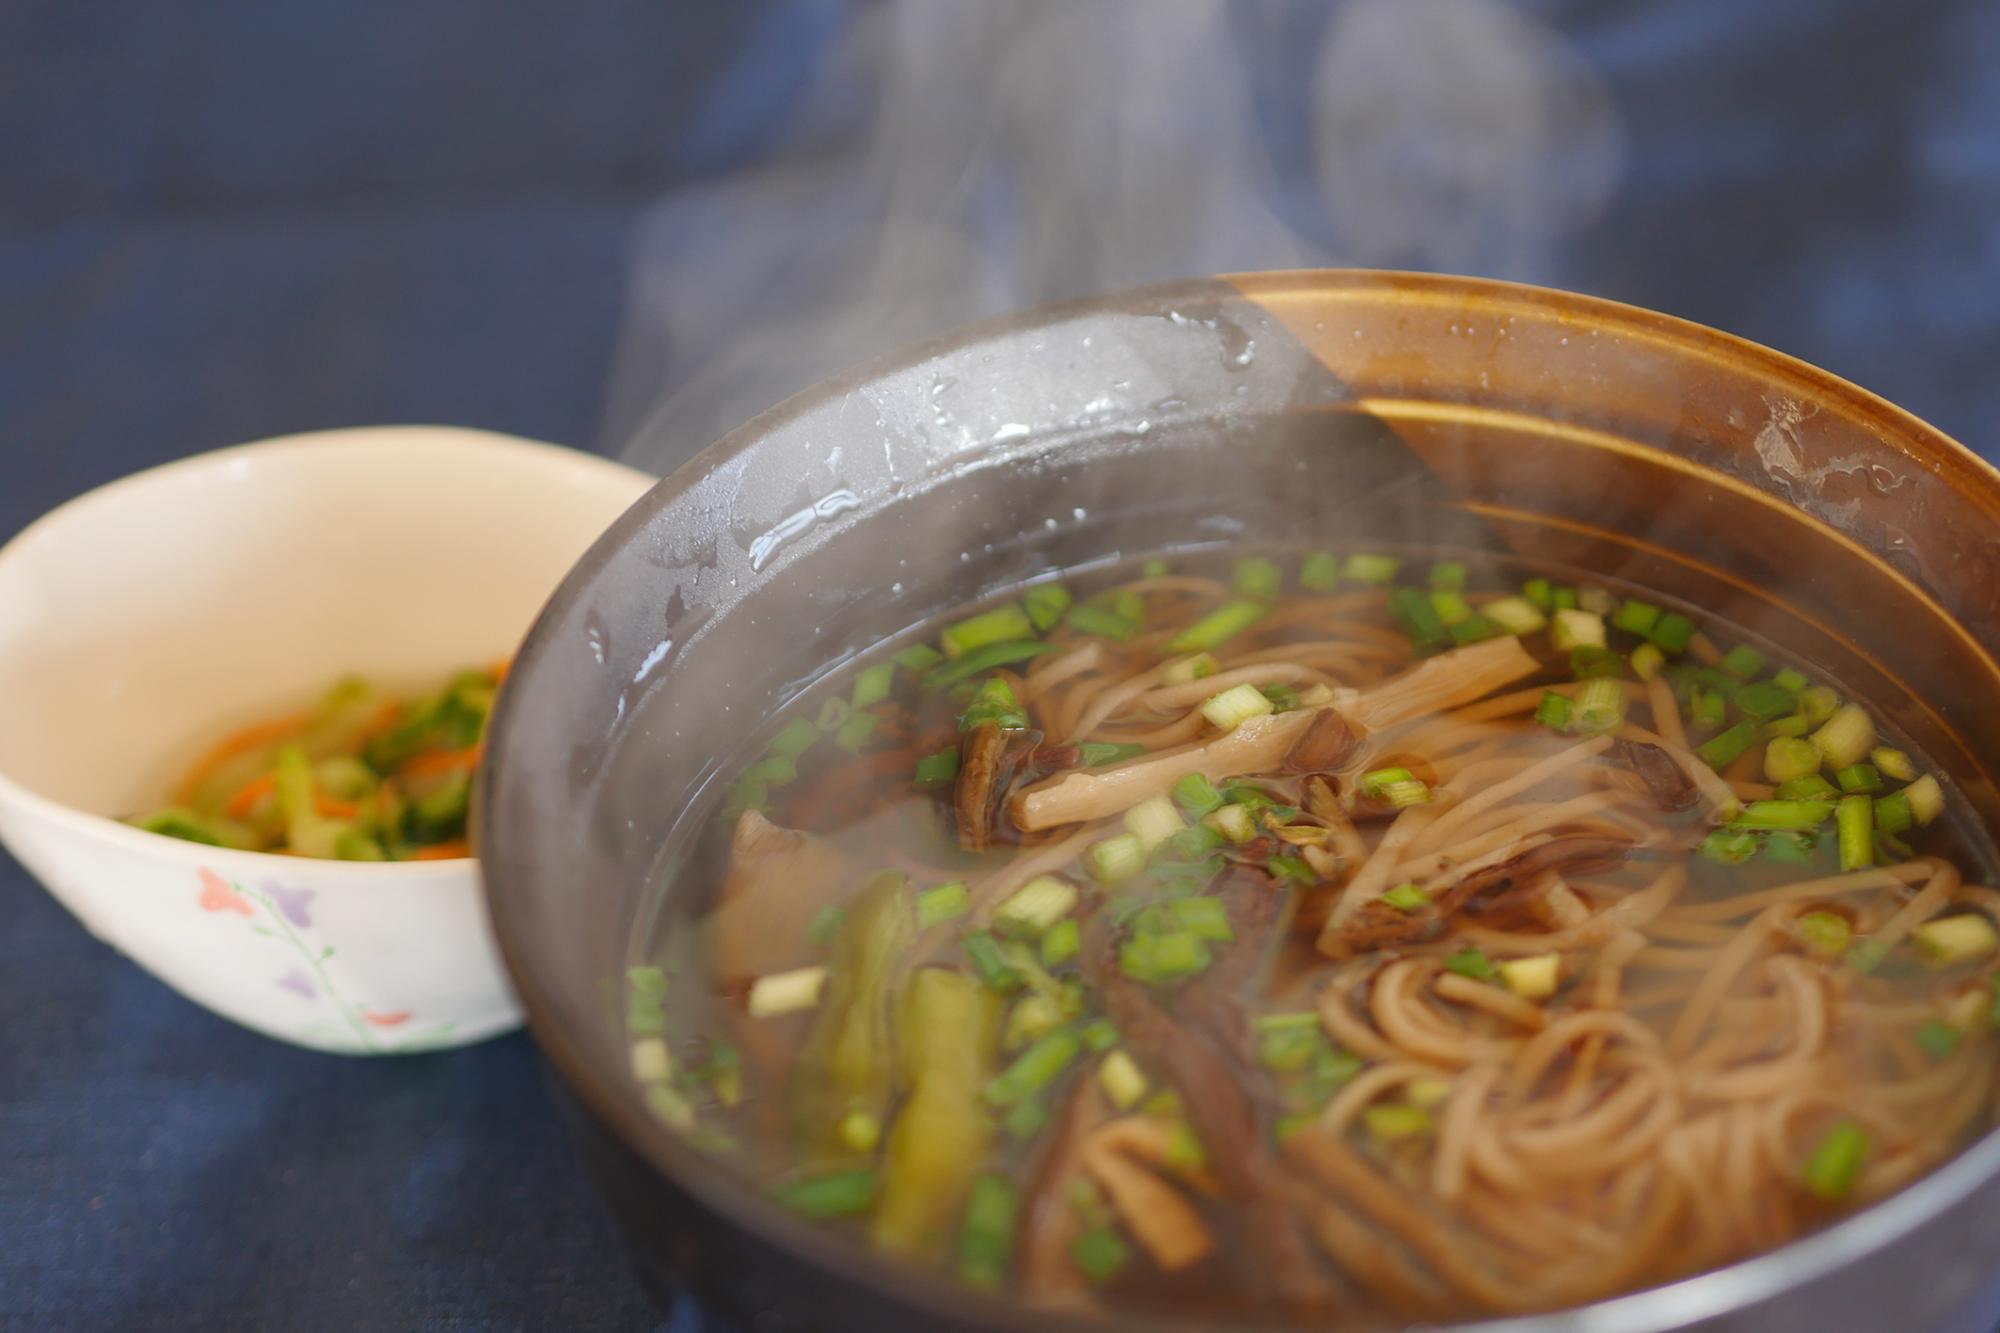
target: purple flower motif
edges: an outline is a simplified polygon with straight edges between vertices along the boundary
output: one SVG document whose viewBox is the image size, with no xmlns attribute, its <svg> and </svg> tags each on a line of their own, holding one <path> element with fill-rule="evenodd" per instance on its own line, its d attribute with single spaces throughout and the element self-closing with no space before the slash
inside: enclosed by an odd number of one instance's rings
<svg viewBox="0 0 2000 1333">
<path fill-rule="evenodd" d="M 317 988 L 309 977 L 297 968 L 291 968 L 276 984 L 280 987 L 294 992 L 304 998 L 311 999 L 317 995 Z"/>
<path fill-rule="evenodd" d="M 296 888 L 272 882 L 265 882 L 262 887 L 273 903 L 285 918 L 293 925 L 300 928 L 310 927 L 311 922 L 307 909 L 308 904 L 315 896 L 316 890 Z"/>
</svg>

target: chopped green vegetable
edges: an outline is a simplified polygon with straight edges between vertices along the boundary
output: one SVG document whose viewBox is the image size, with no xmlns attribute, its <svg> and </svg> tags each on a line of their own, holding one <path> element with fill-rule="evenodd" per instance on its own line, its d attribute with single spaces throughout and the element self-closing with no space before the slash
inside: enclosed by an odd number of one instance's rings
<svg viewBox="0 0 2000 1333">
<path fill-rule="evenodd" d="M 1944 803 L 1941 785 L 1935 777 L 1927 774 L 1904 788 L 1902 793 L 1908 800 L 1917 823 L 1927 826 L 1943 813 Z"/>
<path fill-rule="evenodd" d="M 1099 767 L 1122 762 L 1146 753 L 1145 746 L 1134 743 L 1117 743 L 1086 741 L 1078 745 L 1079 762 L 1086 767 Z"/>
<path fill-rule="evenodd" d="M 916 904 L 919 927 L 927 929 L 964 915 L 970 908 L 969 888 L 964 881 L 952 881 L 921 892 L 917 895 Z"/>
<path fill-rule="evenodd" d="M 941 689 L 999 666 L 1010 665 L 1045 654 L 1060 651 L 1057 645 L 1030 639 L 992 643 L 970 651 L 952 661 L 936 666 L 923 675 L 923 686 L 928 689 Z"/>
<path fill-rule="evenodd" d="M 1307 554 L 1302 560 L 1298 575 L 1298 581 L 1301 587 L 1314 591 L 1331 591 L 1336 587 L 1339 579 L 1339 567 L 1337 559 L 1328 551 L 1315 551 Z"/>
<path fill-rule="evenodd" d="M 860 753 L 881 721 L 875 714 L 858 712 L 851 715 L 835 733 L 834 740 L 837 747 L 850 753 Z"/>
<path fill-rule="evenodd" d="M 1685 651 L 1695 631 L 1693 621 L 1678 613 L 1666 612 L 1659 618 L 1648 632 L 1649 640 L 1667 653 L 1678 654 Z"/>
<path fill-rule="evenodd" d="M 1625 599 L 1611 616 L 1611 623 L 1614 628 L 1643 637 L 1651 633 L 1660 620 L 1662 613 L 1661 608 L 1635 599 Z"/>
<path fill-rule="evenodd" d="M 1072 597 L 1067 588 L 1060 582 L 1051 582 L 1033 586 L 1025 590 L 1022 601 L 1028 616 L 1037 630 L 1046 632 L 1057 624 L 1071 605 Z"/>
<path fill-rule="evenodd" d="M 1475 615 L 1453 623 L 1449 627 L 1450 637 L 1455 645 L 1462 646 L 1497 637 L 1503 632 L 1501 627 L 1483 615 Z"/>
<path fill-rule="evenodd" d="M 889 698 L 895 667 L 894 662 L 884 662 L 866 668 L 856 675 L 850 698 L 850 705 L 856 710 L 864 709 Z"/>
<path fill-rule="evenodd" d="M 1062 1028 L 1040 1038 L 988 1083 L 983 1090 L 984 1101 L 995 1107 L 1011 1106 L 1035 1096 L 1052 1083 L 1080 1053 L 1082 1044 L 1077 1032 Z"/>
<path fill-rule="evenodd" d="M 1081 896 L 1075 886 L 1053 875 L 1042 875 L 1034 878 L 1012 895 L 994 911 L 995 924 L 1011 931 L 1036 937 L 1074 910 Z"/>
<path fill-rule="evenodd" d="M 1599 677 L 1585 681 L 1575 697 L 1571 717 L 1571 730 L 1583 733 L 1596 734 L 1616 730 L 1623 722 L 1626 701 L 1623 684 L 1615 679 Z"/>
<path fill-rule="evenodd" d="M 1551 606 L 1553 611 L 1572 610 L 1578 609 L 1579 601 L 1577 589 L 1569 586 L 1558 586 L 1551 589 Z"/>
<path fill-rule="evenodd" d="M 1171 655 L 1212 650 L 1261 618 L 1269 610 L 1265 604 L 1252 600 L 1230 601 L 1183 630 L 1167 643 L 1165 651 Z"/>
<path fill-rule="evenodd" d="M 1934 1061 L 1943 1061 L 1956 1051 L 1963 1035 L 1957 1028 L 1938 1020 L 1930 1020 L 1919 1027 L 1912 1036 L 1920 1049 Z"/>
<path fill-rule="evenodd" d="M 903 650 L 894 655 L 893 662 L 907 669 L 920 672 L 925 671 L 937 665 L 944 660 L 941 653 L 928 645 L 918 644 Z"/>
<path fill-rule="evenodd" d="M 1153 796 L 1126 811 L 1123 821 L 1128 832 L 1138 839 L 1141 851 L 1149 854 L 1185 827 L 1173 801 L 1164 796 Z"/>
<path fill-rule="evenodd" d="M 990 989 L 1003 994 L 1018 990 L 1024 983 L 1023 977 L 1007 960 L 1000 948 L 998 941 L 988 932 L 976 931 L 964 935 L 962 946 L 969 960 L 984 982 Z"/>
<path fill-rule="evenodd" d="M 1172 789 L 1172 798 L 1190 817 L 1199 818 L 1216 810 L 1223 804 L 1223 799 L 1206 777 L 1199 773 L 1190 773 L 1176 782 Z"/>
<path fill-rule="evenodd" d="M 1281 877 L 1303 886 L 1310 887 L 1318 882 L 1319 876 L 1305 860 L 1295 856 L 1280 854 L 1269 857 L 1266 869 Z"/>
<path fill-rule="evenodd" d="M 1097 1226 L 1085 1231 L 1072 1242 L 1069 1253 L 1078 1270 L 1091 1282 L 1100 1285 L 1112 1279 L 1124 1268 L 1130 1257 L 1130 1249 L 1109 1226 Z"/>
<path fill-rule="evenodd" d="M 1746 718 L 1697 747 L 1697 755 L 1711 767 L 1719 770 L 1728 766 L 1758 741 L 1758 729 L 1756 723 Z"/>
<path fill-rule="evenodd" d="M 1517 635 L 1526 635 L 1543 629 L 1547 623 L 1546 616 L 1528 599 L 1521 597 L 1506 597 L 1487 602 L 1480 613 L 1505 633 Z"/>
<path fill-rule="evenodd" d="M 1725 828 L 1714 830 L 1705 837 L 1700 847 L 1701 853 L 1709 859 L 1722 864 L 1739 864 L 1749 859 L 1757 850 L 1758 844 L 1755 835 L 1747 830 Z"/>
<path fill-rule="evenodd" d="M 1431 1113 L 1421 1107 L 1405 1104 L 1378 1104 L 1364 1109 L 1363 1122 L 1371 1137 L 1383 1144 L 1427 1134 L 1433 1129 Z"/>
<path fill-rule="evenodd" d="M 1430 595 L 1431 605 L 1440 620 L 1448 627 L 1473 618 L 1474 613 L 1472 607 L 1460 593 L 1454 590 L 1435 590 Z"/>
<path fill-rule="evenodd" d="M 1793 710 L 1797 703 L 1797 696 L 1771 680 L 1745 684 L 1735 691 L 1733 701 L 1739 710 L 1761 722 L 1767 722 Z"/>
<path fill-rule="evenodd" d="M 960 731 L 970 731 L 990 722 L 1005 730 L 1024 730 L 1028 724 L 1026 712 L 1011 688 L 1002 678 L 992 677 L 983 682 L 959 720 Z"/>
<path fill-rule="evenodd" d="M 1238 561 L 1234 568 L 1232 582 L 1233 590 L 1240 596 L 1266 601 L 1275 601 L 1282 591 L 1283 579 L 1282 573 L 1276 564 L 1262 557 L 1248 557 Z"/>
<path fill-rule="evenodd" d="M 940 647 L 947 658 L 958 659 L 977 649 L 1012 641 L 1033 639 L 1035 627 L 1026 610 L 1018 603 L 1009 603 L 949 625 L 940 634 Z"/>
<path fill-rule="evenodd" d="M 1880 774 L 1872 764 L 1858 763 L 1840 769 L 1835 775 L 1835 781 L 1843 792 L 1850 794 L 1860 793 L 1869 794 L 1881 791 L 1883 786 Z"/>
<path fill-rule="evenodd" d="M 1856 1123 L 1850 1120 L 1840 1122 L 1833 1126 L 1814 1148 L 1803 1169 L 1803 1182 L 1808 1190 L 1826 1202 L 1839 1202 L 1851 1192 L 1870 1151 L 1869 1135 Z"/>
<path fill-rule="evenodd" d="M 889 1009 L 897 963 L 914 939 L 916 924 L 906 880 L 899 872 L 884 872 L 875 876 L 849 905 L 845 919 L 831 942 L 817 1017 L 796 1061 L 791 1100 L 799 1130 L 806 1142 L 829 1148 L 828 1138 L 846 1116 L 857 1111 L 885 1122 L 894 1090 L 894 1056 Z"/>
<path fill-rule="evenodd" d="M 1165 559 L 1154 558 L 1146 560 L 1142 566 L 1142 577 L 1149 579 L 1164 577 L 1170 572 L 1170 565 Z"/>
<path fill-rule="evenodd" d="M 1569 698 L 1552 690 L 1545 690 L 1534 714 L 1535 721 L 1560 731 L 1568 729 L 1574 706 Z"/>
<path fill-rule="evenodd" d="M 1392 907 L 1405 912 L 1417 912 L 1430 905 L 1430 898 L 1415 883 L 1404 883 L 1385 891 L 1381 896 L 1382 901 Z"/>
<path fill-rule="evenodd" d="M 1872 719 L 1864 709 L 1854 704 L 1846 704 L 1837 709 L 1812 737 L 1827 767 L 1837 772 L 1863 761 L 1874 744 L 1875 730 Z"/>
<path fill-rule="evenodd" d="M 1434 563 L 1428 573 L 1428 584 L 1433 590 L 1457 593 L 1464 588 L 1467 577 L 1467 567 L 1463 562 L 1454 560 Z"/>
<path fill-rule="evenodd" d="M 819 740 L 822 733 L 812 721 L 802 718 L 796 718 L 779 731 L 768 746 L 773 754 L 795 756 L 803 753 Z"/>
<path fill-rule="evenodd" d="M 1782 783 L 1775 794 L 1781 799 L 1818 800 L 1835 800 L 1841 794 L 1836 786 L 1814 771 Z"/>
<path fill-rule="evenodd" d="M 1128 640 L 1140 627 L 1135 620 L 1124 617 L 1109 609 L 1091 604 L 1080 604 L 1069 610 L 1066 623 L 1078 632 L 1121 641 Z"/>
<path fill-rule="evenodd" d="M 1874 850 L 1872 801 L 1864 795 L 1854 795 L 1842 798 L 1835 807 L 1841 867 L 1844 872 L 1867 868 L 1873 864 Z"/>
<path fill-rule="evenodd" d="M 1873 807 L 1873 822 L 1876 829 L 1887 834 L 1900 834 L 1911 828 L 1916 822 L 1909 798 L 1906 792 L 1900 791 L 1874 800 Z"/>
<path fill-rule="evenodd" d="M 1010 1270 L 1016 1219 L 1019 1202 L 1015 1188 L 1004 1177 L 988 1174 L 975 1181 L 968 1197 L 958 1239 L 958 1275 L 967 1285 L 994 1291 L 1003 1285 Z"/>
<path fill-rule="evenodd" d="M 1390 593 L 1388 609 L 1410 641 L 1413 653 L 1421 656 L 1441 650 L 1449 640 L 1448 632 L 1431 601 L 1420 591 L 1410 588 L 1397 588 Z"/>
<path fill-rule="evenodd" d="M 1779 737 L 1770 740 L 1766 747 L 1763 769 L 1766 776 L 1773 783 L 1782 785 L 1817 775 L 1820 765 L 1820 758 L 1817 748 L 1803 739 Z"/>
<path fill-rule="evenodd" d="M 937 786 L 952 782 L 957 776 L 960 758 L 959 751 L 954 748 L 947 748 L 919 759 L 915 767 L 914 780 L 919 786 Z"/>
<path fill-rule="evenodd" d="M 1117 1044 L 1119 1038 L 1117 1030 L 1108 1020 L 1098 1019 L 1086 1024 L 1081 1031 L 1080 1036 L 1086 1049 L 1094 1053 L 1101 1053 L 1107 1051 Z"/>
<path fill-rule="evenodd" d="M 1093 877 L 1101 884 L 1114 885 L 1134 877 L 1145 869 L 1146 856 L 1139 839 L 1128 832 L 1095 844 L 1085 852 L 1085 861 Z"/>
<path fill-rule="evenodd" d="M 1480 948 L 1470 946 L 1449 956 L 1444 963 L 1445 970 L 1471 979 L 1492 982 L 1498 975 L 1498 970 Z"/>
<path fill-rule="evenodd" d="M 1899 782 L 1910 782 L 1917 778 L 1917 770 L 1909 755 L 1900 750 L 1887 747 L 1878 747 L 1871 752 L 1870 758 L 1873 764 L 1884 776 Z"/>
<path fill-rule="evenodd" d="M 1818 827 L 1833 813 L 1833 805 L 1823 802 L 1776 800 L 1759 800 L 1748 803 L 1731 822 L 1735 827 L 1764 830 L 1806 830 Z"/>
<path fill-rule="evenodd" d="M 1058 921 L 1042 937 L 1039 945 L 1043 965 L 1050 968 L 1058 967 L 1076 957 L 1080 950 L 1080 924 L 1072 918 Z"/>
<path fill-rule="evenodd" d="M 1265 1067 L 1279 1073 L 1293 1073 L 1305 1070 L 1313 1061 L 1322 1041 L 1316 1023 L 1311 1026 L 1299 1026 L 1267 1030 L 1258 1039 L 1258 1060 Z"/>
<path fill-rule="evenodd" d="M 1179 981 L 1205 970 L 1212 960 L 1207 944 L 1190 930 L 1137 933 L 1120 948 L 1120 968 L 1129 976 L 1144 983 L 1158 985 Z"/>
<path fill-rule="evenodd" d="M 1017 1141 L 1025 1141 L 1031 1139 L 1047 1125 L 1050 1115 L 1046 1101 L 1041 1099 L 1032 1099 L 1019 1103 L 1007 1111 L 1003 1117 L 1003 1124 L 1010 1136 Z"/>
<path fill-rule="evenodd" d="M 1723 657 L 1720 666 L 1722 670 L 1741 680 L 1747 680 L 1755 676 L 1767 660 L 1762 652 L 1746 644 L 1738 644 L 1730 649 Z"/>
<path fill-rule="evenodd" d="M 824 945 L 830 942 L 838 932 L 845 918 L 845 911 L 838 906 L 828 905 L 819 910 L 808 925 L 807 934 L 811 942 L 820 945 Z"/>
<path fill-rule="evenodd" d="M 1823 958 L 1838 958 L 1847 951 L 1852 941 L 1852 926 L 1846 918 L 1834 912 L 1816 910 L 1801 915 L 1795 923 L 1798 935 L 1810 953 Z"/>
<path fill-rule="evenodd" d="M 1524 581 L 1522 593 L 1523 597 L 1539 610 L 1545 613 L 1553 609 L 1552 587 L 1546 578 L 1536 577 Z"/>
<path fill-rule="evenodd" d="M 877 1185 L 876 1173 L 871 1168 L 820 1174 L 789 1185 L 779 1191 L 778 1198 L 784 1204 L 807 1217 L 823 1219 L 858 1215 L 868 1210 L 874 1201 Z"/>
<path fill-rule="evenodd" d="M 1219 692 L 1202 702 L 1199 710 L 1207 720 L 1221 730 L 1230 731 L 1251 718 L 1275 712 L 1272 702 L 1251 684 L 1241 683 Z"/>
<path fill-rule="evenodd" d="M 1765 859 L 1774 862 L 1793 864 L 1806 864 L 1811 860 L 1816 844 L 1814 837 L 1808 833 L 1793 831 L 1774 831 L 1763 840 L 1762 854 Z"/>
<path fill-rule="evenodd" d="M 1795 695 L 1799 694 L 1809 686 L 1809 680 L 1804 674 L 1793 668 L 1783 668 L 1775 673 L 1772 678 L 1773 683 Z"/>
<path fill-rule="evenodd" d="M 1348 555 L 1342 570 L 1342 577 L 1348 581 L 1384 584 L 1392 582 L 1400 566 L 1398 558 L 1376 554 L 1356 553 Z"/>
<path fill-rule="evenodd" d="M 1642 680 L 1651 681 L 1664 667 L 1666 659 L 1661 649 L 1650 641 L 1639 645 L 1634 649 L 1630 657 L 1632 671 Z"/>
</svg>

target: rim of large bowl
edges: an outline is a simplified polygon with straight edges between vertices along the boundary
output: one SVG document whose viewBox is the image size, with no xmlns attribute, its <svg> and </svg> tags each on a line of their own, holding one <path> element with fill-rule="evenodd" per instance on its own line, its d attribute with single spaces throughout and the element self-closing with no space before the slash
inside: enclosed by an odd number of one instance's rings
<svg viewBox="0 0 2000 1333">
<path fill-rule="evenodd" d="M 1816 399 L 1873 422 L 1889 443 L 1917 447 L 1931 463 L 1964 475 L 2000 522 L 2000 471 L 1914 414 L 1826 370 L 1742 337 L 1626 303 L 1536 285 L 1465 276 L 1368 269 L 1293 269 L 1180 280 L 1098 294 L 984 320 L 878 357 L 785 399 L 705 447 L 666 477 L 599 537 L 555 591 L 516 656 L 516 672 L 530 676 L 553 645 L 554 626 L 659 511 L 787 421 L 889 374 L 1000 337 L 1108 308 L 1228 297 L 1257 303 L 1261 294 L 1302 288 L 1391 288 L 1487 299 L 1509 298 L 1559 306 L 1600 326 L 1638 333 L 1691 357 L 1728 357 L 1768 375 L 1808 386 Z M 1067 1318 L 967 1289 L 917 1267 L 898 1264 L 795 1217 L 719 1167 L 644 1112 L 626 1091 L 627 1070 L 598 1064 L 553 1018 L 552 1006 L 526 953 L 504 848 L 484 866 L 483 882 L 495 936 L 535 1042 L 591 1115 L 669 1183 L 701 1205 L 834 1278 L 866 1287 L 874 1296 L 917 1313 L 975 1322 L 996 1329 L 1100 1329 L 1125 1323 Z M 1725 1266 L 1567 1310 L 1443 1325 L 1460 1333 L 1661 1333 L 1689 1322 L 1752 1307 L 1892 1243 L 2000 1173 L 2000 1130 L 1991 1130 L 1937 1169 L 1887 1197 L 1819 1231 Z M 504 775 L 518 691 L 499 700 L 475 804 L 489 809 Z M 1203 1322 L 1181 1325 L 1192 1333 L 1223 1333 L 1237 1324 Z"/>
<path fill-rule="evenodd" d="M 298 433 L 231 445 L 160 463 L 113 479 L 67 499 L 33 519 L 0 546 L 0 574 L 36 540 L 82 511 L 186 474 L 223 469 L 244 458 L 299 453 L 339 454 L 359 439 L 387 440 L 393 436 L 413 442 L 507 452 L 615 480 L 646 483 L 632 495 L 635 504 L 658 479 L 626 464 L 569 447 L 474 428 L 429 423 L 348 427 Z M 302 863 L 343 867 L 373 878 L 434 878 L 441 872 L 458 872 L 478 866 L 476 855 L 417 861 L 339 861 L 200 844 L 152 832 L 41 794 L 4 770 L 0 770 L 0 804 L 13 806 L 82 835 L 147 854 L 181 853 L 219 867 L 236 866 L 246 875 L 282 866 L 295 871 Z"/>
</svg>

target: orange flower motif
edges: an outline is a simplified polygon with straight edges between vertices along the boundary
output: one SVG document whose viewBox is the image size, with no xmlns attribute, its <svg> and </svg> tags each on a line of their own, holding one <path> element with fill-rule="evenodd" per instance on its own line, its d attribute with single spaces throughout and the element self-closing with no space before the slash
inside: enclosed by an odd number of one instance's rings
<svg viewBox="0 0 2000 1333">
<path fill-rule="evenodd" d="M 200 868 L 197 873 L 203 888 L 197 902 L 203 909 L 210 912 L 232 911 L 246 917 L 252 916 L 254 912 L 252 904 L 226 880 L 215 872 L 206 868 Z"/>
<path fill-rule="evenodd" d="M 411 1011 L 398 1011 L 387 1013 L 380 1013 L 361 1009 L 360 1016 L 367 1022 L 378 1027 L 393 1027 L 403 1024 L 411 1018 Z"/>
</svg>

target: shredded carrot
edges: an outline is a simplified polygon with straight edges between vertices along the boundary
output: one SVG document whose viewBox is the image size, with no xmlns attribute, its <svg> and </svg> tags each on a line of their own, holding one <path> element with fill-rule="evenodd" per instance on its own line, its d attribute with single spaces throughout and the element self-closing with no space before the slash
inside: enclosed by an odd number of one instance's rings
<svg viewBox="0 0 2000 1333">
<path fill-rule="evenodd" d="M 391 699 L 384 702 L 365 727 L 363 733 L 363 740 L 372 739 L 390 729 L 400 717 L 403 706 L 399 701 Z"/>
<path fill-rule="evenodd" d="M 177 790 L 177 801 L 190 803 L 199 787 L 228 761 L 246 752 L 277 743 L 304 726 L 310 719 L 309 713 L 298 713 L 245 727 L 229 735 L 215 746 L 188 770 Z"/>
<path fill-rule="evenodd" d="M 414 756 L 403 764 L 398 771 L 400 776 L 420 776 L 426 774 L 444 773 L 477 766 L 484 744 L 476 743 L 463 749 L 427 752 Z"/>
<path fill-rule="evenodd" d="M 473 855 L 469 843 L 464 839 L 457 839 L 420 847 L 411 852 L 409 860 L 438 860 L 464 858 Z"/>
<path fill-rule="evenodd" d="M 248 781 L 229 797 L 224 807 L 224 812 L 230 819 L 241 820 L 251 814 L 258 802 L 275 791 L 275 774 L 267 772 Z"/>
<path fill-rule="evenodd" d="M 360 808 L 354 803 L 340 800 L 323 793 L 315 792 L 315 808 L 320 815 L 328 818 L 347 819 L 355 818 Z"/>
</svg>

